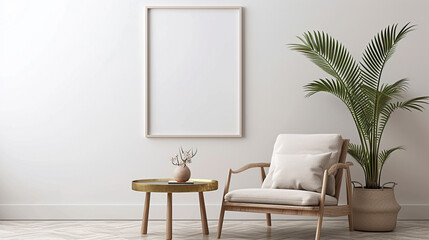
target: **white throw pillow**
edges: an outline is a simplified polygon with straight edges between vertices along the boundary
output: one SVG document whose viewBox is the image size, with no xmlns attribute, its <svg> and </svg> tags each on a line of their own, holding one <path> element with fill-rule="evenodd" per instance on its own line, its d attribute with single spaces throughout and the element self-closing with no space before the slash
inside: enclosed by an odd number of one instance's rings
<svg viewBox="0 0 429 240">
<path fill-rule="evenodd" d="M 272 188 L 273 180 L 273 173 L 276 167 L 274 162 L 275 154 L 318 154 L 332 152 L 330 159 L 330 166 L 338 162 L 342 147 L 343 140 L 340 134 L 279 134 L 275 142 L 271 161 L 271 165 L 268 173 L 262 185 L 262 188 Z M 333 175 L 329 175 L 328 178 L 327 194 L 333 196 L 335 195 L 335 179 Z"/>
<path fill-rule="evenodd" d="M 332 152 L 320 154 L 276 154 L 274 159 L 276 167 L 273 173 L 273 183 L 272 188 L 289 189 L 303 190 L 321 192 L 323 179 L 324 170 L 329 167 L 329 162 Z"/>
</svg>

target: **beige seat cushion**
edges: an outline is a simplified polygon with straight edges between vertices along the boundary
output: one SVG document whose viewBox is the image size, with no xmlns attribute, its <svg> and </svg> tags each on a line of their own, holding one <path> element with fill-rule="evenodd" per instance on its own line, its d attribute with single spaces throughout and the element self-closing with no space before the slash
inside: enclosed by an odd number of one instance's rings
<svg viewBox="0 0 429 240">
<path fill-rule="evenodd" d="M 282 189 L 250 188 L 248 189 L 241 189 L 232 191 L 225 195 L 225 200 L 232 202 L 256 203 L 265 204 L 292 205 L 299 206 L 315 206 L 319 205 L 320 199 L 321 194 L 316 192 L 306 191 L 300 190 Z M 337 205 L 337 199 L 334 197 L 325 194 L 325 205 L 330 206 Z"/>
</svg>

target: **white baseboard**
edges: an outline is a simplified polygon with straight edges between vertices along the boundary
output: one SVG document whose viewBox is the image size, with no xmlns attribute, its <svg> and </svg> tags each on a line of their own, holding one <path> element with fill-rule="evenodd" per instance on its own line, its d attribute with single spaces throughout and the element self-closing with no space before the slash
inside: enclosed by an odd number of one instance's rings
<svg viewBox="0 0 429 240">
<path fill-rule="evenodd" d="M 140 220 L 142 216 L 143 205 L 131 204 L 105 205 L 105 204 L 83 205 L 62 205 L 48 204 L 44 205 L 36 204 L 0 204 L 0 220 Z M 399 220 L 429 220 L 429 204 L 404 204 L 399 214 Z M 196 204 L 183 205 L 185 204 L 173 205 L 173 218 L 177 220 L 200 220 L 199 206 Z M 231 212 L 227 212 L 225 216 L 226 220 L 230 219 L 239 220 L 255 220 L 264 219 L 265 214 Z M 149 216 L 153 220 L 165 220 L 166 205 L 159 204 L 151 204 Z M 219 215 L 220 205 L 216 204 L 206 204 L 207 215 L 209 220 L 217 220 Z M 273 219 L 301 220 L 314 219 L 312 217 L 273 215 Z"/>
</svg>

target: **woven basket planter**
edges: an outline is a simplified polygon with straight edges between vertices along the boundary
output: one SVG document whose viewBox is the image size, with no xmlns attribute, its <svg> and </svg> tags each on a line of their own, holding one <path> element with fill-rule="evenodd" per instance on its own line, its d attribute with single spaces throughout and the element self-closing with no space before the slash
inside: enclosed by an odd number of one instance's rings
<svg viewBox="0 0 429 240">
<path fill-rule="evenodd" d="M 394 188 L 370 189 L 366 189 L 362 187 L 355 187 L 353 190 L 353 213 L 354 229 L 360 231 L 392 231 L 395 229 L 397 220 L 397 215 L 401 207 L 396 201 L 394 193 Z"/>
</svg>

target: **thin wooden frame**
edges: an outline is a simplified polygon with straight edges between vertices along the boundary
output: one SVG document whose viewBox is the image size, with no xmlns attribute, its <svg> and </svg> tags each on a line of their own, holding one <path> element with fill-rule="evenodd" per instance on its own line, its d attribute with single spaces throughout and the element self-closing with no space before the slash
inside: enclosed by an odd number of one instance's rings
<svg viewBox="0 0 429 240">
<path fill-rule="evenodd" d="M 145 96 L 146 94 L 145 103 L 145 133 L 147 138 L 172 138 L 176 137 L 185 138 L 239 138 L 243 136 L 243 38 L 242 7 L 238 6 L 146 6 L 146 19 L 145 42 Z M 166 134 L 152 134 L 150 130 L 150 80 L 150 50 L 149 52 L 150 41 L 150 9 L 233 9 L 238 10 L 238 60 L 238 107 L 238 130 L 237 134 Z"/>
</svg>

